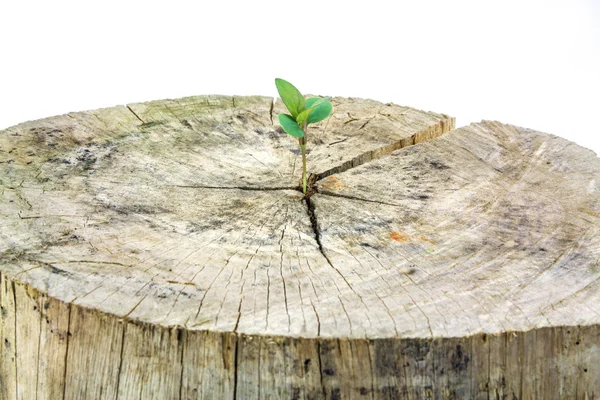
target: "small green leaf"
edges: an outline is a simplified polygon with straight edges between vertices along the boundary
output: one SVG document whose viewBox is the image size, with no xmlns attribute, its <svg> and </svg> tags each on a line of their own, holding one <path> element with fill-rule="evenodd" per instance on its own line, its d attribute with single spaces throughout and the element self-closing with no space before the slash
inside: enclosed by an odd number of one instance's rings
<svg viewBox="0 0 600 400">
<path fill-rule="evenodd" d="M 314 97 L 306 99 L 305 103 L 307 108 L 314 108 L 324 103 L 329 101 L 332 97 L 326 97 L 322 98 L 318 97 Z"/>
<path fill-rule="evenodd" d="M 280 78 L 276 78 L 275 83 L 279 94 L 283 102 L 294 118 L 298 117 L 298 114 L 305 110 L 306 107 L 304 98 L 297 88 L 290 83 Z"/>
<path fill-rule="evenodd" d="M 307 124 L 310 124 L 318 122 L 328 117 L 331 113 L 333 109 L 332 105 L 329 101 L 330 98 L 321 99 L 317 97 L 313 97 L 306 100 L 306 106 L 312 108 L 318 102 L 320 103 L 316 107 L 310 114 L 307 119 Z M 319 102 L 321 100 L 327 100 L 323 102 Z"/>
<path fill-rule="evenodd" d="M 313 108 L 305 110 L 299 114 L 298 115 L 296 118 L 296 121 L 299 126 L 302 126 L 310 114 L 314 109 Z"/>
<path fill-rule="evenodd" d="M 317 97 L 309 99 L 311 104 L 309 106 L 308 100 L 306 103 L 307 109 L 300 113 L 296 118 L 296 120 L 299 126 L 303 125 L 306 120 L 308 125 L 310 122 L 310 117 L 314 111 L 324 104 L 329 103 L 330 97 L 322 98 L 315 98 Z M 322 117 L 319 121 L 323 119 Z"/>
<path fill-rule="evenodd" d="M 278 117 L 280 123 L 285 132 L 292 136 L 297 138 L 301 138 L 305 136 L 305 133 L 292 116 L 287 114 L 279 114 Z"/>
</svg>

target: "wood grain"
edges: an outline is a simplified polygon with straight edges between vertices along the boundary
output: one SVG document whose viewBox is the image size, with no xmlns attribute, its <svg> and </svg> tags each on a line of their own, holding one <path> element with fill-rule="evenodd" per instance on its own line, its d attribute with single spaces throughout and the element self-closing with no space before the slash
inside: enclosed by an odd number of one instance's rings
<svg viewBox="0 0 600 400">
<path fill-rule="evenodd" d="M 334 114 L 308 131 L 308 166 L 315 193 L 306 200 L 299 189 L 301 170 L 298 146 L 276 123 L 282 105 L 264 97 L 197 96 L 76 113 L 21 124 L 0 132 L 0 289 L 1 321 L 0 398 L 222 399 L 557 398 L 596 398 L 600 393 L 600 161 L 592 152 L 554 136 L 488 120 L 455 130 L 452 117 L 364 99 L 333 98 Z"/>
</svg>

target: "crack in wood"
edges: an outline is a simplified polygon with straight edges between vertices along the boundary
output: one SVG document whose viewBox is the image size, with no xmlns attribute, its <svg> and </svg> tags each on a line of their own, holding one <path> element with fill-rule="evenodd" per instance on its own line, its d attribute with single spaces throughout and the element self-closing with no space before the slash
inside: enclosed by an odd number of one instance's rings
<svg viewBox="0 0 600 400">
<path fill-rule="evenodd" d="M 317 245 L 320 252 L 330 265 L 332 265 L 327 256 L 324 252 L 322 244 L 320 238 L 320 232 L 318 228 L 318 223 L 317 218 L 315 212 L 314 202 L 310 201 L 310 197 L 305 197 L 304 199 L 307 206 L 307 210 Z"/>
<path fill-rule="evenodd" d="M 297 186 L 296 187 L 292 186 L 267 187 L 235 186 L 214 186 L 192 185 L 165 185 L 168 187 L 188 188 L 195 189 L 210 189 L 233 190 L 260 191 L 272 191 L 295 190 L 301 190 L 301 188 Z"/>
<path fill-rule="evenodd" d="M 309 299 L 310 303 L 315 314 L 315 315 L 317 322 L 317 337 L 320 337 L 321 324 L 319 315 L 316 309 L 312 300 L 313 299 Z M 316 294 L 316 290 L 313 284 L 313 290 L 315 290 L 315 296 Z"/>
<path fill-rule="evenodd" d="M 67 374 L 68 366 L 69 344 L 70 340 L 69 340 L 71 333 L 70 331 L 71 327 L 71 319 L 72 307 L 73 307 L 72 303 L 67 303 L 68 313 L 68 319 L 66 336 L 64 366 L 63 385 L 63 400 L 68 400 L 67 395 L 66 397 L 67 391 Z"/>
<path fill-rule="evenodd" d="M 280 251 L 281 255 L 280 260 L 280 276 L 282 281 L 283 287 L 283 295 L 286 312 L 287 317 L 288 321 L 288 331 L 290 330 L 291 324 L 291 318 L 289 312 L 288 305 L 287 290 L 285 278 L 283 272 L 283 264 L 284 252 L 281 243 L 284 237 L 287 225 L 285 225 L 280 238 L 279 243 Z M 287 217 L 287 210 L 286 215 Z"/>
<path fill-rule="evenodd" d="M 382 157 L 396 150 L 424 142 L 435 138 L 454 130 L 454 119 L 448 117 L 446 120 L 440 120 L 437 125 L 430 126 L 422 130 L 413 133 L 410 137 L 399 140 L 385 146 L 370 150 L 355 157 L 339 165 L 322 172 L 316 174 L 316 181 L 321 180 L 331 175 L 344 172 Z M 359 129 L 363 128 L 375 117 L 371 117 L 368 121 L 363 124 Z"/>
<path fill-rule="evenodd" d="M 183 399 L 183 390 L 184 368 L 185 364 L 184 363 L 184 357 L 185 345 L 187 342 L 187 330 L 181 327 L 178 327 L 177 330 L 178 339 L 178 343 L 181 347 L 181 353 L 180 358 L 181 370 L 179 384 L 179 400 Z"/>
<path fill-rule="evenodd" d="M 335 270 L 345 283 L 359 298 L 362 303 L 362 297 L 357 293 L 349 282 L 339 269 L 335 267 L 325 252 L 322 244 L 314 204 L 308 195 L 304 200 L 307 206 L 307 210 L 311 223 L 316 242 L 320 253 L 325 259 L 330 267 Z M 349 321 L 350 325 L 352 323 Z"/>
<path fill-rule="evenodd" d="M 241 338 L 241 336 L 235 333 L 234 334 L 236 339 L 235 343 L 234 356 L 234 368 L 233 375 L 234 379 L 233 386 L 233 400 L 237 400 L 238 385 L 239 363 L 239 349 Z"/>
<path fill-rule="evenodd" d="M 123 320 L 123 327 L 121 341 L 120 355 L 118 368 L 116 373 L 117 377 L 115 392 L 118 399 L 119 395 L 119 388 L 122 369 L 125 341 L 127 323 Z"/>
<path fill-rule="evenodd" d="M 238 328 L 241 317 L 241 312 L 243 300 L 244 296 L 243 297 L 243 292 L 245 285 L 244 274 L 247 269 L 254 258 L 258 253 L 259 249 L 260 251 L 261 246 L 259 245 L 255 251 L 255 253 L 251 256 L 244 269 L 243 269 L 241 273 L 240 280 L 242 283 L 240 290 L 240 298 L 238 306 L 236 322 L 234 327 L 233 332 L 236 333 Z M 262 225 L 261 228 L 262 230 Z"/>
<path fill-rule="evenodd" d="M 14 311 L 14 345 L 15 351 L 14 349 L 15 359 L 15 385 L 17 392 L 15 393 L 18 399 L 18 389 L 19 385 L 18 383 L 19 379 L 18 364 L 18 355 L 17 353 L 18 349 L 17 340 L 18 334 L 17 336 L 18 329 L 17 331 L 18 326 L 17 321 L 17 303 L 16 286 L 15 281 L 11 281 L 11 288 L 13 293 Z"/>
<path fill-rule="evenodd" d="M 370 118 L 365 122 L 365 123 L 358 128 L 358 130 L 362 130 L 365 126 L 371 122 L 371 120 L 375 118 L 375 116 L 374 116 Z"/>
<path fill-rule="evenodd" d="M 339 140 L 337 140 L 328 144 L 327 145 L 328 147 L 333 145 L 341 143 L 346 141 L 348 139 L 347 137 Z"/>
<path fill-rule="evenodd" d="M 129 105 L 126 105 L 126 106 L 131 113 L 141 122 L 143 123 L 141 124 L 146 124 L 133 110 Z"/>
</svg>

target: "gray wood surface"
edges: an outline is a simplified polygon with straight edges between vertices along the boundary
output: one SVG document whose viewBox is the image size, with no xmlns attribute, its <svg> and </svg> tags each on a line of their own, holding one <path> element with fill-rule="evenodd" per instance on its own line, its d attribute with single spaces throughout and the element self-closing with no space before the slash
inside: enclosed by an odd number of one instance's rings
<svg viewBox="0 0 600 400">
<path fill-rule="evenodd" d="M 284 107 L 265 97 L 196 96 L 76 113 L 21 124 L 0 132 L 0 291 L 1 319 L 0 398 L 130 399 L 397 398 L 597 398 L 600 394 L 600 161 L 594 153 L 554 136 L 489 120 L 454 130 L 454 120 L 448 116 L 364 99 L 333 98 L 334 114 L 308 131 L 308 166 L 315 193 L 306 200 L 299 189 L 301 170 L 298 143 L 278 128 L 277 115 Z"/>
</svg>

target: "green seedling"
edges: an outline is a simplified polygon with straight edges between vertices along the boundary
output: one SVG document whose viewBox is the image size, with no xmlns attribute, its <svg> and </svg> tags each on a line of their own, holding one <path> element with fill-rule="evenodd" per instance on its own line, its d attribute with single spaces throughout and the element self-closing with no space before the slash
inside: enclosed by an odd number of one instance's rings
<svg viewBox="0 0 600 400">
<path fill-rule="evenodd" d="M 276 78 L 275 83 L 279 94 L 290 114 L 279 114 L 278 117 L 280 123 L 285 132 L 294 137 L 298 138 L 302 156 L 303 168 L 302 180 L 303 184 L 302 188 L 305 196 L 307 192 L 306 159 L 306 146 L 307 128 L 309 124 L 315 123 L 321 121 L 329 116 L 332 111 L 332 105 L 329 97 L 322 98 L 316 97 L 309 98 L 305 100 L 299 90 L 290 83 L 280 78 Z"/>
</svg>

